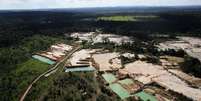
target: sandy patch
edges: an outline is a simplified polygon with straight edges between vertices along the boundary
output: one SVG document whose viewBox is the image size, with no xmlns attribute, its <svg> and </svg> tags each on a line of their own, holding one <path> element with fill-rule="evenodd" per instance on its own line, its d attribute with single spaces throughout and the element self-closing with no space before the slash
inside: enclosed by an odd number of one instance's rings
<svg viewBox="0 0 201 101">
<path fill-rule="evenodd" d="M 70 62 L 72 66 L 78 66 L 83 64 L 78 64 L 79 61 L 87 58 L 90 58 L 90 54 L 91 50 L 83 49 L 82 50 L 75 52 L 72 56 L 72 58 L 70 58 Z"/>
<path fill-rule="evenodd" d="M 96 64 L 98 65 L 99 71 L 108 71 L 109 69 L 109 71 L 113 69 L 111 68 L 115 69 L 120 68 L 121 63 L 118 59 L 114 59 L 117 58 L 119 55 L 119 53 L 105 53 L 101 54 L 93 54 L 93 56 L 92 56 Z"/>
<path fill-rule="evenodd" d="M 200 60 L 201 62 L 201 40 L 200 38 L 190 37 L 178 37 L 179 41 L 176 40 L 172 41 L 168 41 L 161 43 L 160 42 L 158 46 L 157 46 L 159 49 L 165 51 L 163 50 L 173 49 L 177 50 L 180 49 L 184 50 L 187 54 L 191 56 Z"/>
</svg>

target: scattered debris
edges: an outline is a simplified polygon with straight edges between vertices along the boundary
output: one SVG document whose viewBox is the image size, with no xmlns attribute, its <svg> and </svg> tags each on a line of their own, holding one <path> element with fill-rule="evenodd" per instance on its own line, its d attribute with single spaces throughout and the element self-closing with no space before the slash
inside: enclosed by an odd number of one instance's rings
<svg viewBox="0 0 201 101">
<path fill-rule="evenodd" d="M 125 53 L 121 54 L 121 55 L 129 59 L 131 59 L 135 58 L 135 54 L 129 53 Z"/>
<path fill-rule="evenodd" d="M 138 61 L 125 65 L 125 68 L 120 70 L 121 74 L 122 73 L 128 74 L 133 76 L 131 77 L 134 77 L 134 79 L 138 80 L 145 84 L 152 83 L 150 82 L 155 82 L 161 86 L 171 90 L 182 94 L 194 100 L 200 100 L 201 98 L 201 90 L 199 89 L 193 88 L 188 85 L 185 81 L 183 81 L 179 78 L 174 75 L 173 75 L 166 70 L 161 66 L 157 65 L 153 65 L 153 64 L 140 61 Z"/>
<path fill-rule="evenodd" d="M 119 80 L 118 83 L 120 83 L 122 86 L 123 87 L 131 94 L 133 94 L 138 91 L 141 90 L 142 86 L 142 85 L 136 82 L 135 82 L 131 79 L 125 78 L 127 79 Z"/>
<path fill-rule="evenodd" d="M 94 32 L 85 33 L 77 32 L 78 33 L 73 33 L 72 32 L 71 37 L 76 38 L 78 38 L 83 41 L 93 42 L 93 44 L 96 43 L 102 43 L 107 41 L 112 42 L 119 45 L 123 43 L 129 43 L 133 42 L 132 38 L 125 36 L 118 35 L 112 34 L 98 34 Z"/>
<path fill-rule="evenodd" d="M 86 65 L 89 66 L 90 66 L 90 63 L 89 63 L 91 56 L 90 55 L 90 51 L 92 50 L 88 50 L 82 49 L 82 50 L 75 52 L 72 56 L 72 58 L 70 58 L 70 66 L 79 66 L 77 67 L 82 66 L 84 65 L 85 67 Z"/>
</svg>

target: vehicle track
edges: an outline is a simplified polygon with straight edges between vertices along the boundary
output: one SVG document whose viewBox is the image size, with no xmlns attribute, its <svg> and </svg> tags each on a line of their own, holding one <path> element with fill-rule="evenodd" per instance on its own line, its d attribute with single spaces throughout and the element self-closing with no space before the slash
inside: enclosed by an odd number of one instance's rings
<svg viewBox="0 0 201 101">
<path fill-rule="evenodd" d="M 35 84 L 38 80 L 39 82 L 40 78 L 46 75 L 49 73 L 51 73 L 53 71 L 59 68 L 57 67 L 63 62 L 69 58 L 70 58 L 70 56 L 78 50 L 80 49 L 80 46 L 79 46 L 75 48 L 71 51 L 71 52 L 66 55 L 65 58 L 58 62 L 55 66 L 51 68 L 47 71 L 38 76 L 37 78 L 33 80 L 34 81 L 30 83 L 32 84 L 29 84 L 28 88 L 26 90 L 20 98 L 20 101 L 24 101 L 24 100 L 26 96 L 29 92 L 31 89 L 34 83 Z M 49 74 L 49 76 L 50 75 L 52 74 Z"/>
</svg>

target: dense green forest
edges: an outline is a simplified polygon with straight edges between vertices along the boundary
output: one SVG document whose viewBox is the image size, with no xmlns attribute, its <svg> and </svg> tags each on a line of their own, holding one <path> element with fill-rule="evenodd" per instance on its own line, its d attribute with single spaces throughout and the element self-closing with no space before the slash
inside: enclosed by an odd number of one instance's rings
<svg viewBox="0 0 201 101">
<path fill-rule="evenodd" d="M 110 100 L 120 101 L 120 99 L 108 89 L 106 89 L 103 83 L 99 81 L 95 78 L 94 73 L 87 73 L 82 72 L 84 73 L 60 73 L 53 77 L 50 77 L 49 80 L 44 78 L 41 82 L 39 81 L 37 85 L 32 89 L 31 93 L 27 96 L 26 100 L 29 101 L 29 100 L 44 101 L 93 101 L 91 100 L 98 101 L 112 101 Z M 38 90 L 40 90 L 39 92 L 38 94 Z M 42 89 L 42 93 L 41 91 Z"/>
<path fill-rule="evenodd" d="M 184 72 L 188 73 L 197 77 L 201 77 L 201 62 L 197 59 L 189 56 L 185 56 L 184 60 L 185 58 L 185 62 L 181 64 L 181 67 Z"/>
</svg>

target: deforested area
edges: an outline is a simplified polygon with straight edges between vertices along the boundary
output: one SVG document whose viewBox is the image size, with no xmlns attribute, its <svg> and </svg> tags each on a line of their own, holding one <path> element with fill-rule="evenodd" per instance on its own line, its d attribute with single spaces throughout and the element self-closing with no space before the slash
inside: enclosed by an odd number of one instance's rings
<svg viewBox="0 0 201 101">
<path fill-rule="evenodd" d="M 201 101 L 201 6 L 149 6 L 135 7 L 137 6 L 115 7 L 97 7 L 71 8 L 25 9 L 1 10 L 1 5 L 2 1 L 0 1 L 0 101 Z M 132 4 L 134 1 L 118 0 L 124 2 L 128 2 Z M 72 4 L 79 1 L 81 0 L 71 1 Z M 13 0 L 21 3 L 25 1 Z M 71 0 L 59 1 L 66 2 Z M 81 2 L 89 2 L 85 0 Z M 102 0 L 104 3 L 106 0 Z"/>
</svg>

